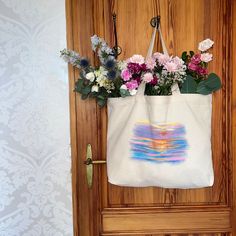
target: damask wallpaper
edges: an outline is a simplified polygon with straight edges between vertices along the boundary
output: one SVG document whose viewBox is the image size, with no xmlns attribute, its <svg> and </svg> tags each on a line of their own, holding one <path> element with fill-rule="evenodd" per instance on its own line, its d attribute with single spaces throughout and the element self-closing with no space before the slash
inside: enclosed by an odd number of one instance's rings
<svg viewBox="0 0 236 236">
<path fill-rule="evenodd" d="M 72 212 L 70 163 L 69 114 L 67 72 L 67 66 L 59 57 L 59 50 L 66 46 L 65 12 L 64 0 L 0 0 L 0 236 L 62 236 L 73 235 L 72 228 Z"/>
</svg>

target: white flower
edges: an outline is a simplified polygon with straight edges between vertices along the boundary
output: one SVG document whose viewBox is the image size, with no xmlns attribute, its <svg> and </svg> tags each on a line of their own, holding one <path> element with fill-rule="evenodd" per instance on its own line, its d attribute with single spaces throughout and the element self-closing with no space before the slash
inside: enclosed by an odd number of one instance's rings
<svg viewBox="0 0 236 236">
<path fill-rule="evenodd" d="M 93 85 L 91 91 L 94 92 L 98 92 L 99 90 L 99 86 L 97 85 Z"/>
<path fill-rule="evenodd" d="M 92 82 L 94 81 L 95 77 L 94 73 L 92 72 L 88 72 L 90 73 L 87 73 L 85 77 L 86 77 L 86 79 Z"/>
<path fill-rule="evenodd" d="M 117 65 L 118 69 L 122 71 L 123 70 L 127 67 L 127 63 L 124 61 L 118 61 Z"/>
<path fill-rule="evenodd" d="M 103 87 L 104 84 L 106 79 L 107 79 L 105 76 L 101 75 L 99 76 L 98 76 L 96 80 L 100 87 Z"/>
<path fill-rule="evenodd" d="M 120 88 L 121 89 L 127 90 L 127 86 L 123 84 Z"/>
<path fill-rule="evenodd" d="M 214 42 L 213 41 L 209 39 L 207 39 L 203 40 L 203 41 L 199 43 L 198 49 L 203 52 L 207 51 L 209 49 L 213 46 Z"/>
<path fill-rule="evenodd" d="M 144 57 L 142 55 L 138 55 L 137 54 L 133 55 L 130 59 L 129 57 L 128 62 L 140 64 L 143 64 L 145 61 Z"/>
<path fill-rule="evenodd" d="M 131 90 L 129 90 L 131 96 L 135 95 L 137 92 L 137 90 L 135 89 Z"/>
<path fill-rule="evenodd" d="M 200 58 L 201 60 L 202 61 L 207 63 L 211 61 L 213 56 L 212 54 L 208 53 L 202 53 Z"/>
</svg>

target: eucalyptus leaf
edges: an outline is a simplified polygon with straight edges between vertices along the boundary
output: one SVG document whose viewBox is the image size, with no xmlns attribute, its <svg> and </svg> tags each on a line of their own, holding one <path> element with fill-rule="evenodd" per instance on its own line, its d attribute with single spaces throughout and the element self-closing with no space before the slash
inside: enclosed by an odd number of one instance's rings
<svg viewBox="0 0 236 236">
<path fill-rule="evenodd" d="M 106 99 L 97 99 L 98 105 L 102 107 L 106 104 Z"/>
<path fill-rule="evenodd" d="M 86 87 L 82 87 L 81 92 L 81 94 L 86 95 L 87 95 L 91 92 L 91 88 L 87 86 Z"/>
<path fill-rule="evenodd" d="M 183 84 L 182 85 L 181 89 L 181 93 L 196 93 L 197 89 L 197 84 L 195 80 L 192 76 L 188 75 L 187 76 Z"/>
<path fill-rule="evenodd" d="M 125 97 L 130 96 L 130 95 L 129 91 L 124 89 L 120 89 L 120 91 L 121 97 Z"/>
<path fill-rule="evenodd" d="M 83 86 L 83 80 L 82 79 L 78 79 L 75 84 L 75 90 L 76 92 L 80 92 L 81 93 Z"/>
<path fill-rule="evenodd" d="M 197 88 L 197 92 L 201 94 L 206 95 L 210 94 L 215 91 L 221 88 L 221 81 L 219 77 L 214 73 L 212 73 L 208 75 L 208 78 L 204 80 L 199 83 Z"/>
</svg>

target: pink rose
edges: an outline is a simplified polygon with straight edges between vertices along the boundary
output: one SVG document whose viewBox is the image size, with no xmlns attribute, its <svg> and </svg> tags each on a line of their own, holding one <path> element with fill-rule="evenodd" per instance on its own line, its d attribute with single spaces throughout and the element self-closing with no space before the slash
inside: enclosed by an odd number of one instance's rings
<svg viewBox="0 0 236 236">
<path fill-rule="evenodd" d="M 149 56 L 146 60 L 146 64 L 147 68 L 151 70 L 154 69 L 155 65 L 156 67 L 156 62 L 154 58 L 150 57 Z"/>
<path fill-rule="evenodd" d="M 191 62 L 195 64 L 199 64 L 201 61 L 201 54 L 196 54 L 191 58 Z"/>
<path fill-rule="evenodd" d="M 143 56 L 135 54 L 136 55 L 133 55 L 130 59 L 129 57 L 128 62 L 140 64 L 140 65 L 144 63 L 145 61 Z"/>
<path fill-rule="evenodd" d="M 138 82 L 136 80 L 132 80 L 130 81 L 125 84 L 128 89 L 129 90 L 133 90 L 137 88 L 138 88 Z"/>
<path fill-rule="evenodd" d="M 209 53 L 202 53 L 201 56 L 201 61 L 208 63 L 209 62 L 212 60 L 213 55 Z"/>
<path fill-rule="evenodd" d="M 122 69 L 121 76 L 124 81 L 128 81 L 132 76 L 130 72 L 128 71 L 130 70 L 125 69 L 123 71 Z"/>
<path fill-rule="evenodd" d="M 195 64 L 190 62 L 188 65 L 188 69 L 194 71 L 198 71 L 196 70 L 200 67 L 199 66 Z"/>
<path fill-rule="evenodd" d="M 207 75 L 208 73 L 207 69 L 205 68 L 199 67 L 197 71 L 198 74 L 201 75 Z"/>
<path fill-rule="evenodd" d="M 165 69 L 169 72 L 176 72 L 178 68 L 177 69 L 177 64 L 171 61 L 169 62 L 167 62 L 164 66 Z"/>
<path fill-rule="evenodd" d="M 153 80 L 153 76 L 152 73 L 148 72 L 149 73 L 145 73 L 143 76 L 143 81 L 145 81 L 147 83 L 151 82 Z"/>
</svg>

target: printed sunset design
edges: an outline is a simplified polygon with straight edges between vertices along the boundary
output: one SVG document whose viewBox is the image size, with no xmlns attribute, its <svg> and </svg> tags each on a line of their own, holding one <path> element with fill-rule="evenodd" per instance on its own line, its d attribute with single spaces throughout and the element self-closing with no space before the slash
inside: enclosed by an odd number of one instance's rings
<svg viewBox="0 0 236 236">
<path fill-rule="evenodd" d="M 131 145 L 132 157 L 133 158 L 141 160 L 145 160 L 159 162 L 169 162 L 176 163 L 184 161 L 186 158 L 186 153 L 188 144 L 185 138 L 185 132 L 186 134 L 185 128 L 182 124 L 176 123 L 159 124 L 155 125 L 151 124 L 147 122 L 140 122 L 135 125 L 134 130 L 134 136 L 131 141 Z"/>
</svg>

